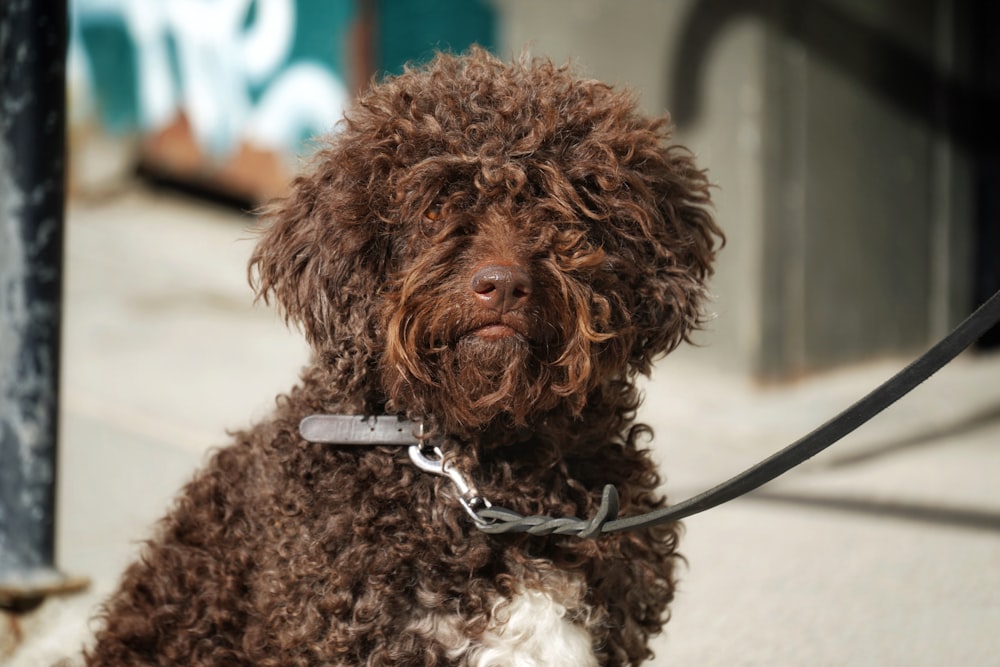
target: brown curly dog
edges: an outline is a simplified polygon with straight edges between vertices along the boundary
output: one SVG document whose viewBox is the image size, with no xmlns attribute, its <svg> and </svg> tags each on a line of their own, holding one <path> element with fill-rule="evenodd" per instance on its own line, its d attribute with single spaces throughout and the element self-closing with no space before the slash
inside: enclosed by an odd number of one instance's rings
<svg viewBox="0 0 1000 667">
<path fill-rule="evenodd" d="M 362 94 L 288 198 L 264 212 L 269 223 L 251 260 L 251 278 L 260 298 L 277 301 L 287 319 L 301 326 L 314 350 L 313 360 L 269 420 L 237 435 L 185 489 L 103 612 L 103 622 L 87 658 L 90 665 L 506 665 L 635 665 L 651 656 L 646 640 L 662 628 L 674 591 L 677 525 L 587 539 L 567 535 L 484 534 L 464 511 L 450 480 L 415 468 L 404 447 L 317 444 L 300 436 L 299 421 L 310 414 L 395 415 L 419 420 L 486 499 L 525 515 L 591 517 L 607 482 L 618 486 L 623 517 L 663 507 L 658 475 L 647 451 L 637 445 L 650 429 L 633 421 L 640 398 L 634 379 L 701 325 L 705 284 L 721 234 L 710 216 L 709 185 L 686 149 L 668 145 L 667 121 L 642 118 L 632 96 L 550 64 L 525 58 L 510 66 L 477 49 L 461 57 L 442 55 Z"/>
</svg>

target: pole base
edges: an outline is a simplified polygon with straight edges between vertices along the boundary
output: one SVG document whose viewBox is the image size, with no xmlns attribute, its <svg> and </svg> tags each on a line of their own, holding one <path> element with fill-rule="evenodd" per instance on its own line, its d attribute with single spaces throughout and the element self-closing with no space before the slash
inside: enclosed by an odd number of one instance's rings
<svg viewBox="0 0 1000 667">
<path fill-rule="evenodd" d="M 80 592 L 89 587 L 90 581 L 87 577 L 66 575 L 52 568 L 39 567 L 26 572 L 6 573 L 0 574 L 0 610 L 20 614 L 29 612 L 35 609 L 48 597 L 55 595 L 65 595 Z"/>
</svg>

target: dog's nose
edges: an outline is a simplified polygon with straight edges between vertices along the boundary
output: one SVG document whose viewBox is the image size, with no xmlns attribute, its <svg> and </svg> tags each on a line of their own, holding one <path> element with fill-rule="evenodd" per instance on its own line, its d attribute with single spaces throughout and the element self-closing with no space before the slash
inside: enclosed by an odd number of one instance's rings
<svg viewBox="0 0 1000 667">
<path fill-rule="evenodd" d="M 471 289 L 486 307 L 501 313 L 515 310 L 523 306 L 531 296 L 532 290 L 532 282 L 528 273 L 521 266 L 502 264 L 491 264 L 482 267 L 472 276 Z"/>
</svg>

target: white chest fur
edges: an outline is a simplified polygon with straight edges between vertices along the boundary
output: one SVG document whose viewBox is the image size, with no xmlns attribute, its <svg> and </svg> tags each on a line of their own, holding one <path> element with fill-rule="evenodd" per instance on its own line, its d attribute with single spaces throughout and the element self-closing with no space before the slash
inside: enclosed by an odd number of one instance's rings
<svg viewBox="0 0 1000 667">
<path fill-rule="evenodd" d="M 508 601 L 501 601 L 494 609 L 493 621 L 488 631 L 469 651 L 469 667 L 597 667 L 590 634 L 583 625 L 575 623 L 566 606 L 552 597 L 548 591 L 523 590 Z"/>
</svg>

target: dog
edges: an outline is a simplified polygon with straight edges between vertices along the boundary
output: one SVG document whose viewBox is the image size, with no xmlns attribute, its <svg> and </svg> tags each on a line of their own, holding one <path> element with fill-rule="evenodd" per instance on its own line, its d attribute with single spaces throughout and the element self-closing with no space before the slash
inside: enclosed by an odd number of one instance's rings
<svg viewBox="0 0 1000 667">
<path fill-rule="evenodd" d="M 664 507 L 658 471 L 644 447 L 651 429 L 633 421 L 641 399 L 635 379 L 704 324 L 705 287 L 723 236 L 712 215 L 709 181 L 688 150 L 671 142 L 669 120 L 643 117 L 632 93 L 577 76 L 570 67 L 524 56 L 508 64 L 476 47 L 460 55 L 441 54 L 363 92 L 284 199 L 267 207 L 248 273 L 259 300 L 277 305 L 288 322 L 300 327 L 314 351 L 310 363 L 267 420 L 235 435 L 184 489 L 101 612 L 99 631 L 85 657 L 88 665 L 393 665 L 532 666 L 636 665 L 651 657 L 647 639 L 662 630 L 674 592 L 679 525 L 592 537 L 484 533 L 453 483 L 456 474 L 469 481 L 483 500 L 526 516 L 589 517 L 599 508 L 605 483 L 617 487 L 623 517 Z M 318 443 L 304 438 L 299 425 L 310 415 L 346 415 L 419 424 L 418 442 L 437 446 L 453 475 L 430 475 L 414 465 L 405 446 Z"/>
</svg>

